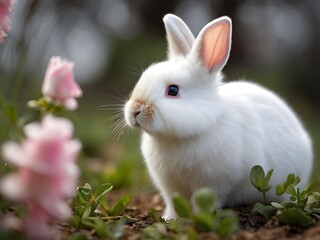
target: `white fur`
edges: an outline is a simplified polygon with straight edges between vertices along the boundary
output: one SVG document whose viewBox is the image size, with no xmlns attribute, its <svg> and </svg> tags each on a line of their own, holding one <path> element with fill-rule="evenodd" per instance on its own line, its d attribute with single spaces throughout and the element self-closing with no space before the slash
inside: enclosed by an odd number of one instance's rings
<svg viewBox="0 0 320 240">
<path fill-rule="evenodd" d="M 308 182 L 312 166 L 312 145 L 309 136 L 296 116 L 286 103 L 270 91 L 256 84 L 243 81 L 237 81 L 224 84 L 221 78 L 220 70 L 228 59 L 229 49 L 225 53 L 225 58 L 216 63 L 213 67 L 206 67 L 199 50 L 202 46 L 202 35 L 201 31 L 187 56 L 177 52 L 176 59 L 169 55 L 169 60 L 152 65 L 143 73 L 125 107 L 125 118 L 128 125 L 132 127 L 137 127 L 143 129 L 141 148 L 149 173 L 155 185 L 161 193 L 166 205 L 164 217 L 168 219 L 177 217 L 172 205 L 171 197 L 174 192 L 178 192 L 192 201 L 192 195 L 194 191 L 202 187 L 209 187 L 215 191 L 217 198 L 217 207 L 246 205 L 261 201 L 261 194 L 251 186 L 249 176 L 251 168 L 255 165 L 261 165 L 265 170 L 274 169 L 271 182 L 273 186 L 284 181 L 289 173 L 295 173 L 302 178 L 301 186 L 305 186 Z M 166 97 L 166 87 L 172 84 L 180 86 L 179 98 Z M 214 21 L 205 26 L 202 32 L 226 21 L 230 24 L 231 35 L 231 21 L 225 17 Z M 274 195 L 274 190 L 270 190 L 267 196 L 269 201 L 282 200 Z M 172 37 L 167 41 L 179 41 L 179 36 Z M 165 30 L 170 31 L 170 27 Z"/>
</svg>

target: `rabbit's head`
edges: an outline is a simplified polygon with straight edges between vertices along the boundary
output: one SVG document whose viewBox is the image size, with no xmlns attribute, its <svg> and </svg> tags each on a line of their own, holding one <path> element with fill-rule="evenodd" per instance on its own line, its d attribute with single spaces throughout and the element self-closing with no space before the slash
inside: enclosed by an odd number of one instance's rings
<svg viewBox="0 0 320 240">
<path fill-rule="evenodd" d="M 125 106 L 125 120 L 129 126 L 141 128 L 150 134 L 178 138 L 188 137 L 200 134 L 212 126 L 223 109 L 223 103 L 220 98 L 218 92 L 218 87 L 222 80 L 221 71 L 226 63 L 229 56 L 231 41 L 231 20 L 227 17 L 222 17 L 211 22 L 203 28 L 196 39 L 183 21 L 175 15 L 167 14 L 163 19 L 166 31 L 168 44 L 168 57 L 167 61 L 162 62 L 151 65 L 141 76 L 132 93 L 130 99 Z"/>
</svg>

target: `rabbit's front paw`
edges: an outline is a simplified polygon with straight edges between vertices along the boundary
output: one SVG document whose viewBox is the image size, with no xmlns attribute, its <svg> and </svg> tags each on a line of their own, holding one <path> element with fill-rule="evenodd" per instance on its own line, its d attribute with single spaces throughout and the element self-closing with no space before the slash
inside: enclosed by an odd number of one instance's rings
<svg viewBox="0 0 320 240">
<path fill-rule="evenodd" d="M 162 217 L 166 220 L 175 219 L 179 218 L 178 217 L 174 209 L 172 208 L 174 207 L 166 207 L 166 208 Z"/>
</svg>

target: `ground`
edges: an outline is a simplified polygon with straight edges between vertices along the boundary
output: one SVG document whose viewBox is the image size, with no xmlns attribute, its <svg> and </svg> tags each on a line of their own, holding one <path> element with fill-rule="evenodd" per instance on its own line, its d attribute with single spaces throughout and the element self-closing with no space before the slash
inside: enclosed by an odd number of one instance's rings
<svg viewBox="0 0 320 240">
<path fill-rule="evenodd" d="M 229 238 L 232 240 L 254 240 L 258 239 L 263 240 L 273 240 L 271 239 L 284 240 L 290 239 L 297 240 L 320 240 L 320 225 L 313 226 L 308 229 L 300 229 L 282 225 L 281 226 L 275 218 L 266 223 L 263 223 L 263 219 L 257 216 L 250 216 L 250 209 L 246 208 L 239 209 L 234 209 L 238 216 L 241 229 L 238 233 Z M 163 204 L 160 195 L 156 193 L 148 194 L 142 193 L 135 196 L 131 202 L 125 213 L 127 215 L 133 217 L 136 221 L 126 225 L 124 229 L 124 235 L 120 238 L 123 239 L 134 240 L 141 239 L 141 233 L 143 229 L 154 224 L 155 220 L 150 216 L 149 212 L 150 208 L 154 208 L 160 216 L 163 209 Z M 74 234 L 76 230 L 68 224 L 58 223 L 60 229 L 67 235 Z M 111 202 L 119 198 L 123 192 L 121 191 L 113 191 L 108 194 L 108 200 Z M 219 239 L 215 233 L 204 233 L 199 235 L 199 239 Z M 93 232 L 88 230 L 90 234 L 90 239 L 98 239 Z M 169 237 L 175 236 L 168 233 L 168 238 L 175 239 Z"/>
</svg>

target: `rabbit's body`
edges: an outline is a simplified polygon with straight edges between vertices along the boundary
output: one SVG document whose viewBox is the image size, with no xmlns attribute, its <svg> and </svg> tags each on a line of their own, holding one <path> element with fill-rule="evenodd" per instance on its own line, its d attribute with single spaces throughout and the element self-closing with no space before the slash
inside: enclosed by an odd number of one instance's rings
<svg viewBox="0 0 320 240">
<path fill-rule="evenodd" d="M 261 200 L 261 194 L 251 186 L 249 174 L 253 165 L 261 165 L 265 170 L 274 169 L 271 182 L 273 186 L 284 181 L 288 173 L 294 173 L 300 176 L 302 180 L 301 187 L 305 186 L 309 178 L 312 165 L 312 145 L 308 135 L 298 119 L 286 103 L 269 90 L 255 84 L 243 81 L 223 83 L 220 72 L 228 59 L 231 41 L 231 20 L 225 16 L 206 25 L 196 39 L 181 19 L 173 15 L 168 15 L 164 18 L 169 46 L 169 60 L 152 65 L 143 73 L 134 89 L 130 98 L 125 107 L 125 119 L 129 126 L 143 129 L 141 148 L 151 178 L 163 197 L 166 205 L 164 218 L 173 218 L 177 217 L 172 205 L 172 194 L 177 191 L 193 202 L 192 197 L 194 191 L 202 187 L 209 187 L 215 191 L 217 198 L 217 207 L 247 205 Z M 277 200 L 273 191 L 268 191 L 268 201 Z"/>
<path fill-rule="evenodd" d="M 166 204 L 165 218 L 176 218 L 175 213 L 172 207 L 171 199 L 174 192 L 178 192 L 191 200 L 193 192 L 201 187 L 208 187 L 214 190 L 217 196 L 217 207 L 249 205 L 262 200 L 262 194 L 252 187 L 249 178 L 251 168 L 255 165 L 261 165 L 265 170 L 274 169 L 270 185 L 274 186 L 284 181 L 289 173 L 293 172 L 302 178 L 302 186 L 306 186 L 311 170 L 312 155 L 310 140 L 300 123 L 285 103 L 271 92 L 255 84 L 240 81 L 225 84 L 219 87 L 219 93 L 225 106 L 213 124 L 201 134 L 181 139 L 169 138 L 144 133 L 142 139 L 142 151 L 151 177 L 163 196 Z M 283 200 L 276 197 L 272 188 L 266 197 L 270 201 Z M 238 124 L 234 124 L 234 118 L 238 119 Z M 239 109 L 239 101 L 243 102 Z"/>
</svg>

